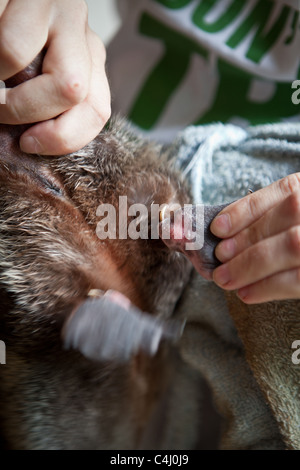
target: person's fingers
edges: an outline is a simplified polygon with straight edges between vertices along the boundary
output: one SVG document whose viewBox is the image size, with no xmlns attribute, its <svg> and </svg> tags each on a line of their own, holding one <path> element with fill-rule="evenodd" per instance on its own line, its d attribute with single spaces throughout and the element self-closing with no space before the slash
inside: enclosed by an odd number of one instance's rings
<svg viewBox="0 0 300 470">
<path fill-rule="evenodd" d="M 30 123 L 47 120 L 57 116 L 84 100 L 88 93 L 90 82 L 91 61 L 86 36 L 86 26 L 87 16 L 84 9 L 80 16 L 78 11 L 73 12 L 72 7 L 68 20 L 64 22 L 64 14 L 56 20 L 49 36 L 50 43 L 43 62 L 43 74 L 14 88 L 6 91 L 6 106 L 0 107 L 0 121 L 7 124 L 15 124 Z M 73 26 L 76 22 L 76 33 L 74 35 Z"/>
<path fill-rule="evenodd" d="M 293 226 L 300 224 L 300 190 L 298 190 L 274 207 L 269 210 L 253 224 L 241 231 L 236 236 L 221 241 L 216 248 L 215 253 L 218 259 L 223 263 L 231 259 L 249 247 L 264 239 L 275 235 L 281 232 L 285 231 Z"/>
<path fill-rule="evenodd" d="M 65 0 L 63 4 L 65 6 L 59 10 L 59 16 L 57 13 L 50 19 L 48 43 L 47 53 L 43 63 L 43 73 L 56 74 L 57 78 L 67 70 L 68 69 L 70 76 L 74 70 L 76 74 L 80 71 L 90 74 L 91 66 L 91 58 L 90 51 L 87 39 L 88 19 L 88 12 L 86 3 L 82 0 Z"/>
<path fill-rule="evenodd" d="M 0 16 L 0 79 L 4 80 L 14 75 L 24 69 L 34 59 L 44 46 L 47 41 L 48 35 L 48 26 L 51 4 L 50 0 L 39 0 L 38 9 L 35 1 L 23 0 L 23 8 L 20 8 L 20 2 L 17 0 L 11 0 L 8 2 L 2 2 L 0 5 L 1 18 Z"/>
<path fill-rule="evenodd" d="M 85 102 L 64 113 L 58 118 L 46 121 L 38 124 L 22 135 L 20 142 L 21 149 L 28 153 L 36 153 L 42 155 L 61 155 L 71 153 L 81 148 L 89 142 L 95 137 L 94 133 L 88 125 L 93 119 L 90 106 Z"/>
<path fill-rule="evenodd" d="M 26 131 L 22 136 L 20 141 L 20 145 L 23 151 L 30 153 L 35 153 L 49 155 L 60 155 L 73 152 L 80 149 L 94 138 L 100 131 L 110 116 L 110 93 L 107 78 L 105 72 L 105 50 L 99 38 L 93 32 L 88 31 L 88 40 L 90 48 L 93 53 L 92 75 L 91 76 L 89 93 L 85 101 L 70 109 L 54 120 L 50 120 L 37 124 Z"/>
<path fill-rule="evenodd" d="M 282 201 L 287 197 L 300 189 L 300 173 L 296 173 L 287 176 L 258 191 L 248 195 L 241 199 L 231 204 L 221 211 L 219 215 L 214 219 L 210 227 L 211 231 L 217 236 L 221 238 L 227 238 L 236 234 L 257 220 L 267 211 Z"/>
<path fill-rule="evenodd" d="M 290 299 L 300 299 L 300 268 L 296 268 L 288 271 L 281 272 L 238 290 L 237 294 L 245 303 L 250 304 L 279 300 Z"/>
<path fill-rule="evenodd" d="M 31 128 L 22 135 L 20 142 L 21 149 L 28 153 L 36 153 L 42 155 L 62 155 L 74 152 L 85 146 L 88 142 L 92 141 L 99 132 L 99 128 L 103 127 L 103 122 L 99 123 L 99 117 L 86 101 L 61 115 L 60 117 L 40 123 Z"/>
<path fill-rule="evenodd" d="M 106 59 L 106 50 L 100 38 L 90 29 L 88 29 L 87 36 L 90 50 L 93 51 L 92 58 L 92 73 L 89 93 L 87 99 L 90 105 L 94 110 L 96 119 L 94 122 L 96 134 L 97 132 L 96 128 L 98 128 L 98 132 L 101 130 L 110 117 L 111 113 L 111 98 L 110 89 L 105 67 Z"/>
<path fill-rule="evenodd" d="M 0 0 L 0 19 L 7 6 L 9 2 L 9 0 Z"/>
<path fill-rule="evenodd" d="M 272 237 L 263 240 L 248 248 L 238 255 L 226 263 L 216 268 L 213 273 L 213 279 L 221 288 L 232 290 L 241 288 L 247 286 L 277 273 L 291 269 L 297 268 L 300 264 L 300 226 L 295 226 L 286 231 Z"/>
<path fill-rule="evenodd" d="M 41 0 L 37 6 L 32 1 L 24 0 L 20 5 L 25 6 L 26 14 L 24 16 L 24 8 L 20 8 L 19 0 L 1 1 L 2 14 L 0 20 L 5 27 L 2 31 L 3 44 L 2 49 L 5 59 L 0 65 L 0 74 L 2 69 L 3 77 L 10 75 L 13 68 L 15 73 L 28 65 L 45 45 L 47 50 L 43 63 L 42 74 L 12 89 L 5 89 L 5 106 L 0 106 L 0 122 L 10 124 L 38 123 L 25 132 L 21 138 L 20 143 L 22 150 L 29 153 L 51 154 L 55 155 L 73 152 L 84 146 L 98 134 L 110 116 L 110 94 L 105 69 L 105 49 L 99 38 L 88 28 L 88 14 L 86 2 L 82 0 L 66 0 L 62 3 L 55 0 Z M 5 56 L 6 44 L 16 34 L 18 40 L 13 44 L 19 49 L 20 36 L 30 37 L 26 44 L 27 51 L 35 51 L 31 56 L 21 49 L 22 62 L 12 53 Z M 19 24 L 22 25 L 21 34 L 16 33 Z M 44 23 L 38 19 L 42 11 L 43 15 Z M 33 3 L 35 15 L 30 15 Z M 39 26 L 32 29 L 31 23 Z M 45 15 L 45 5 L 49 6 Z"/>
<path fill-rule="evenodd" d="M 55 117 L 83 100 L 85 95 L 85 90 L 83 91 L 83 85 L 84 80 L 83 73 L 78 74 L 66 73 L 59 81 L 57 75 L 43 74 L 20 85 L 12 89 L 6 89 L 6 104 L 0 108 L 0 122 L 7 124 L 19 124 L 32 123 L 49 119 Z"/>
</svg>

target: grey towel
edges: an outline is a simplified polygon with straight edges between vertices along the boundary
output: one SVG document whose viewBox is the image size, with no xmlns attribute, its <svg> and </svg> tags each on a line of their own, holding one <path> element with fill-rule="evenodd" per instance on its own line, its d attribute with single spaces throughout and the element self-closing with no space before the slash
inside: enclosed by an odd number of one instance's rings
<svg viewBox="0 0 300 470">
<path fill-rule="evenodd" d="M 178 317 L 187 317 L 188 321 L 181 345 L 181 352 L 186 361 L 197 369 L 211 387 L 216 407 L 224 420 L 220 448 L 229 449 L 300 449 L 300 366 L 292 363 L 292 342 L 300 338 L 300 301 L 271 302 L 259 305 L 249 306 L 242 303 L 234 293 L 226 294 L 212 282 L 206 281 L 194 272 L 191 281 L 184 293 L 176 311 Z M 300 123 L 256 126 L 246 129 L 231 125 L 217 124 L 188 128 L 179 137 L 172 148 L 172 154 L 179 156 L 177 161 L 190 182 L 195 203 L 217 204 L 232 201 L 247 194 L 249 188 L 255 191 L 289 174 L 300 170 Z"/>
<path fill-rule="evenodd" d="M 247 194 L 248 189 L 257 190 L 291 173 L 300 172 L 300 124 L 284 124 L 264 125 L 243 129 L 237 126 L 219 123 L 205 126 L 188 127 L 180 136 L 174 145 L 174 152 L 178 155 L 177 160 L 191 184 L 195 203 L 218 204 L 231 201 Z"/>
</svg>

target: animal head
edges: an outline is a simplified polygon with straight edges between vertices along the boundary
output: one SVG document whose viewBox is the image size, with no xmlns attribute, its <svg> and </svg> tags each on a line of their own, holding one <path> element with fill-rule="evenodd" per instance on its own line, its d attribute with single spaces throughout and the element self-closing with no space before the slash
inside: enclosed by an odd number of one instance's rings
<svg viewBox="0 0 300 470">
<path fill-rule="evenodd" d="M 175 200 L 182 204 L 188 200 L 188 194 L 177 173 L 171 169 L 161 148 L 135 136 L 122 120 L 112 120 L 108 126 L 89 144 L 80 151 L 59 157 L 46 157 L 25 154 L 19 149 L 18 140 L 25 127 L 0 125 L 1 146 L 0 151 L 0 279 L 3 304 L 9 303 L 9 312 L 13 311 L 22 321 L 13 321 L 14 329 L 29 333 L 33 330 L 46 332 L 51 322 L 60 328 L 68 316 L 86 300 L 90 291 L 105 292 L 112 289 L 121 293 L 142 311 L 166 316 L 171 313 L 188 276 L 188 264 L 181 254 L 171 251 L 157 238 L 151 239 L 151 207 Z M 99 222 L 98 207 L 104 204 L 111 204 L 116 214 L 116 224 L 120 224 L 120 198 L 126 198 L 126 237 L 121 239 L 118 232 L 114 238 L 100 239 L 97 233 L 97 226 Z M 128 208 L 134 204 L 142 204 L 147 210 L 147 224 L 149 230 L 146 238 L 130 239 L 127 230 L 134 217 L 128 214 Z M 28 74 L 22 71 L 21 78 L 15 77 L 8 84 L 13 85 L 33 76 L 35 67 L 30 66 Z"/>
</svg>

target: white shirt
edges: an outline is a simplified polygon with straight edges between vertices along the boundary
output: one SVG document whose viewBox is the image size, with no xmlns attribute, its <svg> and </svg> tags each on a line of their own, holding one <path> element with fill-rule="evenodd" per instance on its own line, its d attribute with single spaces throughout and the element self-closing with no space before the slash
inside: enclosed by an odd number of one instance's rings
<svg viewBox="0 0 300 470">
<path fill-rule="evenodd" d="M 113 110 L 129 117 L 137 128 L 150 137 L 162 141 L 170 141 L 184 127 L 190 124 L 204 124 L 218 121 L 236 123 L 244 125 L 285 120 L 300 120 L 300 107 L 292 102 L 292 83 L 300 77 L 300 25 L 298 0 L 152 0 L 121 0 L 122 26 L 108 48 L 108 77 L 111 85 Z"/>
</svg>

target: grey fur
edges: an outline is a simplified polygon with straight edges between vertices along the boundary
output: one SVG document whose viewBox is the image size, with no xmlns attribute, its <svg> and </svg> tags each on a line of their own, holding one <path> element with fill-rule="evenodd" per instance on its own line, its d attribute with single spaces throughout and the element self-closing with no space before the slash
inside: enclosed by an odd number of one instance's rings
<svg viewBox="0 0 300 470">
<path fill-rule="evenodd" d="M 96 209 L 101 202 L 109 202 L 118 206 L 118 195 L 127 195 L 129 204 L 140 201 L 150 207 L 153 202 L 161 204 L 175 199 L 181 204 L 189 200 L 187 191 L 161 149 L 134 136 L 123 122 L 118 121 L 113 123 L 92 142 L 79 152 L 61 157 L 44 158 L 22 154 L 18 147 L 16 130 L 3 125 L 0 131 L 3 143 L 0 158 L 0 275 L 2 308 L 0 330 L 1 340 L 5 340 L 7 351 L 6 365 L 0 368 L 1 430 L 7 449 L 129 449 L 143 447 L 170 448 L 174 445 L 188 449 L 195 444 L 197 420 L 197 398 L 193 398 L 188 406 L 180 406 L 171 417 L 167 403 L 184 403 L 185 398 L 196 393 L 197 377 L 167 345 L 163 345 L 153 359 L 140 352 L 124 365 L 89 360 L 76 351 L 64 351 L 61 338 L 62 325 L 72 312 L 87 296 L 90 289 L 117 289 L 129 298 L 139 309 L 166 319 L 171 317 L 176 303 L 189 277 L 190 265 L 182 254 L 169 251 L 160 240 L 124 240 L 102 241 L 97 238 L 95 230 L 97 222 Z M 160 415 L 158 427 L 156 415 L 162 399 L 167 404 L 163 414 L 169 414 L 167 431 Z M 183 419 L 189 423 L 188 430 L 178 426 Z M 154 422 L 159 433 L 150 432 Z M 172 441 L 162 438 L 173 435 Z"/>
</svg>

